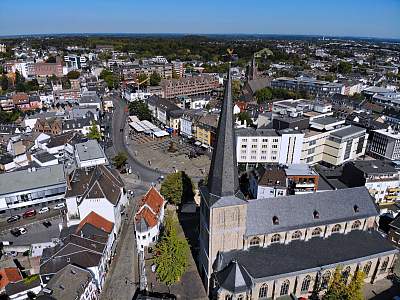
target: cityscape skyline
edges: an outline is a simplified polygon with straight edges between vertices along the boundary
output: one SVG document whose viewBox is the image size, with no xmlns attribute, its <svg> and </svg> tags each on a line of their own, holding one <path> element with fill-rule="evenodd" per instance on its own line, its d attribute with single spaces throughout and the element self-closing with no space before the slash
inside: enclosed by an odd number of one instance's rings
<svg viewBox="0 0 400 300">
<path fill-rule="evenodd" d="M 45 0 L 38 3 L 33 3 L 26 1 L 16 3 L 7 0 L 2 3 L 3 8 L 0 13 L 0 36 L 43 34 L 58 34 L 79 33 L 92 34 L 96 33 L 113 34 L 121 33 L 132 34 L 138 33 L 155 34 L 175 33 L 180 34 L 250 34 L 332 36 L 381 38 L 396 39 L 400 38 L 400 2 L 395 0 L 378 1 L 353 1 L 349 3 L 342 1 L 320 3 L 314 0 L 304 3 L 300 6 L 293 0 L 285 1 L 285 3 L 266 3 L 256 0 L 249 1 L 246 5 L 250 9 L 244 14 L 243 4 L 238 1 L 219 1 L 215 4 L 211 1 L 203 1 L 200 5 L 196 3 L 183 4 L 179 1 L 143 3 L 134 3 L 123 0 L 115 2 L 102 1 L 80 3 L 75 0 L 55 3 Z M 18 14 L 18 23 L 14 18 Z"/>
</svg>

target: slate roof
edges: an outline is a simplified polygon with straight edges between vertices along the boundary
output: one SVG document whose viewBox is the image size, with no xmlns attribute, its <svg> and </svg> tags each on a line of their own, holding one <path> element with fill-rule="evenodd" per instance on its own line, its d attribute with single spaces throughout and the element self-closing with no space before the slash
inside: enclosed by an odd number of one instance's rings
<svg viewBox="0 0 400 300">
<path fill-rule="evenodd" d="M 42 163 L 43 163 L 58 159 L 54 156 L 54 155 L 44 151 L 34 154 L 34 156 L 35 158 Z"/>
<path fill-rule="evenodd" d="M 220 286 L 229 291 L 233 293 L 238 293 L 246 291 L 251 288 L 252 284 L 252 280 L 250 276 L 247 272 L 242 266 L 235 261 L 231 261 L 227 267 L 216 275 L 217 280 Z"/>
<path fill-rule="evenodd" d="M 230 197 L 235 195 L 239 190 L 236 154 L 236 149 L 233 131 L 233 116 L 232 95 L 231 86 L 232 82 L 230 70 L 228 72 L 228 79 L 226 83 L 223 103 L 217 129 L 217 136 L 214 148 L 208 179 L 208 187 L 209 193 L 217 197 Z M 214 203 L 216 199 L 212 197 L 208 200 Z"/>
<path fill-rule="evenodd" d="M 81 141 L 82 135 L 79 133 L 75 131 L 70 131 L 51 137 L 51 138 L 47 145 L 48 148 L 52 148 L 60 146 L 62 146 L 68 143 L 73 144 L 74 144 Z"/>
<path fill-rule="evenodd" d="M 40 276 L 35 276 L 38 277 L 33 279 L 35 280 L 28 281 L 28 283 L 27 284 L 25 280 L 21 280 L 17 282 L 8 284 L 5 289 L 8 296 L 12 296 L 19 293 L 32 289 L 41 285 Z M 31 275 L 34 276 L 36 275 Z"/>
<path fill-rule="evenodd" d="M 254 279 L 272 279 L 287 276 L 287 274 L 299 272 L 306 272 L 306 270 L 319 270 L 329 266 L 330 267 L 340 264 L 355 262 L 380 256 L 384 253 L 389 254 L 399 252 L 389 241 L 384 238 L 376 231 L 370 231 L 354 230 L 346 234 L 333 234 L 327 238 L 314 237 L 307 241 L 298 240 L 292 241 L 288 244 L 275 243 L 265 248 L 261 247 L 253 247 L 247 250 L 237 250 L 221 253 L 222 259 L 220 266 L 223 268 L 229 265 L 232 260 L 237 261 L 250 276 Z"/>
<path fill-rule="evenodd" d="M 80 197 L 79 202 L 86 198 L 105 198 L 113 204 L 116 205 L 121 195 L 121 189 L 124 185 L 120 177 L 116 172 L 103 165 L 96 165 L 95 167 L 88 169 L 75 169 L 69 177 L 69 186 L 67 189 L 65 197 Z"/>
<path fill-rule="evenodd" d="M 379 211 L 365 186 L 347 189 L 330 191 L 315 193 L 294 195 L 274 198 L 250 200 L 247 205 L 246 230 L 246 236 L 261 234 L 279 232 L 308 227 L 369 217 L 379 215 Z M 276 216 L 279 220 L 279 224 L 275 225 L 272 220 Z M 319 212 L 319 219 L 314 219 L 314 211 Z M 355 204 L 358 208 L 358 212 L 355 212 Z"/>
</svg>

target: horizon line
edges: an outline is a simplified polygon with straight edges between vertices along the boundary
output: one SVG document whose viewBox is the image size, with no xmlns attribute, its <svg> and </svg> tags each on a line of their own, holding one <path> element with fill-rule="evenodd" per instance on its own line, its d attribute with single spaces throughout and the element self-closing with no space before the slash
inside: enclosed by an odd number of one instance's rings
<svg viewBox="0 0 400 300">
<path fill-rule="evenodd" d="M 10 34 L 0 34 L 0 39 L 9 38 L 15 38 L 41 36 L 60 36 L 67 35 L 71 36 L 78 35 L 150 35 L 187 35 L 210 36 L 270 36 L 307 37 L 314 38 L 318 37 L 327 38 L 338 38 L 347 39 L 345 38 L 368 39 L 383 40 L 400 41 L 400 37 L 380 37 L 374 36 L 340 35 L 308 34 L 301 34 L 279 33 L 201 33 L 167 32 L 154 32 L 150 33 L 130 32 L 66 32 L 62 33 L 32 33 Z"/>
</svg>

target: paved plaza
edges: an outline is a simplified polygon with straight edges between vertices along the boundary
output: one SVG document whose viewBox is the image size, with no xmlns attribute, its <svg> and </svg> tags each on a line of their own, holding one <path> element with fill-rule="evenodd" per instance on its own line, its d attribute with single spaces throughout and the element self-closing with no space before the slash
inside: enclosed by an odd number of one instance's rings
<svg viewBox="0 0 400 300">
<path fill-rule="evenodd" d="M 182 141 L 179 137 L 169 137 L 154 139 L 150 137 L 142 135 L 134 135 L 129 138 L 129 146 L 134 154 L 136 159 L 146 166 L 164 173 L 170 173 L 176 171 L 185 171 L 190 177 L 201 178 L 205 177 L 208 173 L 210 162 L 210 153 L 208 153 L 191 158 L 190 155 L 195 152 L 195 146 L 194 146 Z M 168 152 L 172 141 L 174 144 L 175 152 Z"/>
</svg>

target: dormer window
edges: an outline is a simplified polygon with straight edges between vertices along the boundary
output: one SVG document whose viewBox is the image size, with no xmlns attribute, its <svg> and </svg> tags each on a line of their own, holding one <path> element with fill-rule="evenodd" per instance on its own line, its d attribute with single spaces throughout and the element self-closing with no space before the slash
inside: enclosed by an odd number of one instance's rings
<svg viewBox="0 0 400 300">
<path fill-rule="evenodd" d="M 319 219 L 320 216 L 318 211 L 316 210 L 314 210 L 313 215 L 314 219 Z"/>
<path fill-rule="evenodd" d="M 357 213 L 359 212 L 359 207 L 357 205 L 354 205 L 353 209 L 354 207 L 354 212 Z"/>
<path fill-rule="evenodd" d="M 279 225 L 279 220 L 277 216 L 274 216 L 272 219 L 274 225 Z"/>
</svg>

